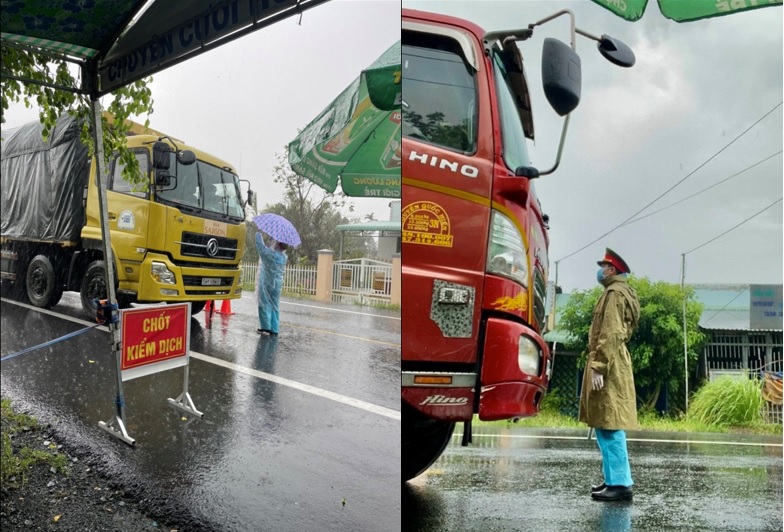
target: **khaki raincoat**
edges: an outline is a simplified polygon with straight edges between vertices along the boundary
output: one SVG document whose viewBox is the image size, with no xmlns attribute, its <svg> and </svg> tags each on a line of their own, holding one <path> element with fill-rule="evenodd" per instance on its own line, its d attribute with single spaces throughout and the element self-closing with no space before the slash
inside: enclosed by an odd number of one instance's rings
<svg viewBox="0 0 784 532">
<path fill-rule="evenodd" d="M 626 282 L 624 276 L 614 275 L 602 281 L 605 289 L 594 310 L 592 322 L 589 333 L 589 351 L 581 390 L 579 420 L 594 428 L 613 430 L 632 430 L 638 428 L 634 379 L 630 354 L 625 344 L 630 338 L 639 321 L 640 309 L 636 293 Z M 604 387 L 597 391 L 592 390 L 591 381 L 591 373 L 590 368 L 604 376 Z"/>
</svg>

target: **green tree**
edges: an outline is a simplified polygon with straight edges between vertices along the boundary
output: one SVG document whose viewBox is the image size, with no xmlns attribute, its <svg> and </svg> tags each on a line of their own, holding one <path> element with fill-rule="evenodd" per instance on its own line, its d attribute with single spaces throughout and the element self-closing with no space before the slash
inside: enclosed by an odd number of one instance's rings
<svg viewBox="0 0 784 532">
<path fill-rule="evenodd" d="M 638 390 L 638 400 L 644 408 L 654 408 L 663 388 L 674 398 L 680 401 L 683 396 L 684 375 L 683 308 L 684 296 L 686 301 L 687 349 L 690 375 L 696 364 L 699 353 L 707 337 L 697 326 L 704 306 L 695 299 L 694 289 L 687 286 L 683 292 L 679 285 L 661 282 L 652 283 L 649 279 L 630 277 L 629 284 L 636 290 L 641 308 L 640 323 L 628 345 L 631 354 L 636 386 Z M 565 347 L 582 352 L 580 363 L 584 368 L 588 346 L 588 335 L 595 306 L 603 290 L 601 286 L 572 294 L 561 316 L 559 328 L 571 332 L 572 339 Z M 639 389 L 650 391 L 643 397 L 639 396 Z"/>
<path fill-rule="evenodd" d="M 274 176 L 273 181 L 284 188 L 283 202 L 265 205 L 262 212 L 270 212 L 278 214 L 290 220 L 297 229 L 302 241 L 301 245 L 288 251 L 290 263 L 315 264 L 318 259 L 318 251 L 322 249 L 330 249 L 337 252 L 340 245 L 340 236 L 335 227 L 342 224 L 354 222 L 342 214 L 341 209 L 347 206 L 348 212 L 353 212 L 353 205 L 347 204 L 343 194 L 325 194 L 322 189 L 309 180 L 293 172 L 288 164 L 288 149 L 284 147 L 284 152 L 276 155 L 277 163 L 273 170 Z M 249 256 L 245 255 L 247 260 L 256 260 L 254 241 L 256 231 L 253 224 L 249 224 L 248 239 Z M 355 253 L 357 248 L 365 249 L 364 242 L 352 242 L 358 239 L 346 239 L 344 245 L 344 255 L 346 255 L 346 246 L 350 246 L 350 251 Z"/>
<path fill-rule="evenodd" d="M 37 102 L 45 139 L 54 126 L 58 117 L 68 113 L 80 119 L 82 125 L 81 140 L 89 149 L 89 154 L 95 153 L 90 128 L 91 103 L 87 95 L 76 92 L 80 86 L 80 80 L 70 70 L 74 67 L 69 62 L 3 45 L 0 49 L 3 74 L 34 81 L 39 83 L 24 83 L 15 79 L 4 78 L 0 87 L 2 95 L 2 112 L 0 116 L 0 123 L 5 123 L 5 112 L 11 104 L 22 101 L 28 109 Z M 130 181 L 143 187 L 147 185 L 140 172 L 137 159 L 125 148 L 125 137 L 131 126 L 126 120 L 133 116 L 149 115 L 153 110 L 153 100 L 148 84 L 153 80 L 149 77 L 135 82 L 112 92 L 106 111 L 114 117 L 112 127 L 102 115 L 103 147 L 107 163 L 113 152 L 118 152 L 125 165 L 124 174 Z M 53 88 L 53 86 L 65 87 L 72 90 Z M 149 118 L 144 123 L 145 127 L 149 126 Z"/>
</svg>

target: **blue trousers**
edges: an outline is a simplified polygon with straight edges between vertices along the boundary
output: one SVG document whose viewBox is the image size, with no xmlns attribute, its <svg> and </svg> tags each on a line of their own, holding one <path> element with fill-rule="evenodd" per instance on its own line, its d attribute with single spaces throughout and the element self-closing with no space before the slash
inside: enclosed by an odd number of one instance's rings
<svg viewBox="0 0 784 532">
<path fill-rule="evenodd" d="M 628 456 L 625 431 L 621 430 L 607 430 L 606 429 L 595 429 L 597 443 L 602 456 L 602 464 L 605 484 L 612 486 L 622 486 L 631 487 L 633 484 Z"/>
<path fill-rule="evenodd" d="M 259 306 L 258 310 L 260 329 L 265 329 L 278 335 L 279 329 L 279 312 L 276 308 L 272 308 Z"/>
</svg>

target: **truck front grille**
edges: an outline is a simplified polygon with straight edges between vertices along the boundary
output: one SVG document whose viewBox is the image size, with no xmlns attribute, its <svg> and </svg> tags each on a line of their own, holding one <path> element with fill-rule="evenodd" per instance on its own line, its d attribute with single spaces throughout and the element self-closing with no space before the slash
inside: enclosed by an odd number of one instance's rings
<svg viewBox="0 0 784 532">
<path fill-rule="evenodd" d="M 181 255 L 186 256 L 213 259 L 234 260 L 237 253 L 237 240 L 228 238 L 201 234 L 184 232 L 182 236 L 182 241 L 177 243 L 181 245 Z M 216 240 L 218 245 L 217 253 L 213 255 L 208 254 L 208 244 L 212 238 Z"/>
</svg>

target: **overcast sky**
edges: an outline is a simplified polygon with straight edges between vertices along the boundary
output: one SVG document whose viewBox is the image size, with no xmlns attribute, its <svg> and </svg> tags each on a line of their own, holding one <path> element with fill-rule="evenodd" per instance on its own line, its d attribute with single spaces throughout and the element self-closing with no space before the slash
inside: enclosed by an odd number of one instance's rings
<svg viewBox="0 0 784 532">
<path fill-rule="evenodd" d="M 470 19 L 489 30 L 523 27 L 564 7 L 574 10 L 578 27 L 592 34 L 606 33 L 624 40 L 636 53 L 637 65 L 626 70 L 606 62 L 596 51 L 594 42 L 578 36 L 577 49 L 582 61 L 582 100 L 572 117 L 561 165 L 555 173 L 538 179 L 536 185 L 544 210 L 550 217 L 550 280 L 554 280 L 558 260 L 558 283 L 567 291 L 595 286 L 595 262 L 609 245 L 625 258 L 637 276 L 680 283 L 681 255 L 711 240 L 782 197 L 782 154 L 760 163 L 783 149 L 781 106 L 641 215 L 651 213 L 723 180 L 752 165 L 759 165 L 685 202 L 601 237 L 699 167 L 782 101 L 782 9 L 777 7 L 682 24 L 661 17 L 656 1 L 650 1 L 642 21 L 629 23 L 591 2 L 531 1 L 482 2 L 454 1 L 425 2 L 404 0 L 402 6 L 451 14 Z M 260 194 L 260 206 L 281 200 L 281 189 L 271 182 L 275 156 L 366 67 L 399 38 L 399 1 L 334 0 L 305 12 L 300 25 L 293 17 L 157 74 L 152 85 L 155 108 L 150 125 L 233 163 Z M 729 234 L 686 255 L 686 283 L 782 283 L 782 206 L 780 202 Z M 533 39 L 521 44 L 531 82 L 537 140 L 531 151 L 534 165 L 542 169 L 552 166 L 562 123 L 547 104 L 541 89 L 539 62 L 543 37 L 552 36 L 568 41 L 566 16 L 536 29 Z M 388 219 L 388 200 L 354 199 L 356 217 L 375 211 L 377 219 Z M 8 128 L 36 119 L 37 113 L 18 105 L 5 113 Z M 599 238 L 582 252 L 572 253 Z"/>
<path fill-rule="evenodd" d="M 564 258 L 607 233 L 700 166 L 782 101 L 782 9 L 777 7 L 688 23 L 676 23 L 661 16 L 657 2 L 651 0 L 641 21 L 631 23 L 588 1 L 427 2 L 403 0 L 403 7 L 444 13 L 472 20 L 488 31 L 523 27 L 567 7 L 575 13 L 577 27 L 595 35 L 607 34 L 621 39 L 635 51 L 637 62 L 631 70 L 617 67 L 600 57 L 594 41 L 578 36 L 576 46 L 582 62 L 582 94 L 580 106 L 573 112 L 561 165 L 555 173 L 538 179 L 536 186 L 545 213 L 550 216 L 550 280 L 554 280 L 558 260 L 558 284 L 566 291 L 595 287 L 596 263 L 608 245 L 625 258 L 636 275 L 679 284 L 682 254 L 704 244 L 782 197 L 782 158 L 780 154 L 725 183 L 669 209 L 617 230 L 569 258 Z M 782 283 L 782 202 L 707 246 L 686 255 L 686 283 Z M 642 214 L 653 212 L 714 184 L 782 150 L 782 106 Z M 543 38 L 556 37 L 568 43 L 568 17 L 562 17 L 536 29 L 532 39 L 521 44 L 533 93 L 536 145 L 530 150 L 534 165 L 542 170 L 553 165 L 562 122 L 549 107 L 542 91 L 539 66 Z"/>
<path fill-rule="evenodd" d="M 369 65 L 400 38 L 400 2 L 395 0 L 333 0 L 304 12 L 301 20 L 294 16 L 156 74 L 151 85 L 155 109 L 150 118 L 150 126 L 223 159 L 238 167 L 241 178 L 248 179 L 259 196 L 259 207 L 282 200 L 282 188 L 271 181 L 276 154 L 282 154 L 285 146 Z M 351 199 L 356 209 L 350 216 L 360 217 L 373 211 L 380 220 L 389 220 L 389 200 L 369 199 Z M 38 119 L 37 110 L 27 110 L 21 102 L 5 113 L 7 127 L 14 127 Z"/>
</svg>

